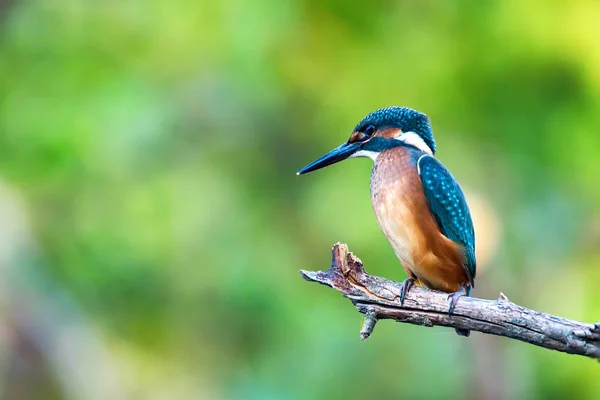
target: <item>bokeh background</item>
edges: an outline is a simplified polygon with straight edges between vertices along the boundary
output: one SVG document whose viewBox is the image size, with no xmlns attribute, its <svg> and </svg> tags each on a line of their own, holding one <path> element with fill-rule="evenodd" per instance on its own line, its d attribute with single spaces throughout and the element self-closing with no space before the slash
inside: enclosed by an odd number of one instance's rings
<svg viewBox="0 0 600 400">
<path fill-rule="evenodd" d="M 327 269 L 333 242 L 346 241 L 371 273 L 402 281 L 404 273 L 376 223 L 369 199 L 370 160 L 352 160 L 300 178 L 294 175 L 299 168 L 342 142 L 365 113 L 393 104 L 413 107 L 430 115 L 438 144 L 438 157 L 453 172 L 467 193 L 476 224 L 479 266 L 475 297 L 496 298 L 500 291 L 519 304 L 589 323 L 600 319 L 600 30 L 600 3 L 593 1 L 499 0 L 482 2 L 295 0 L 158 1 L 1 0 L 0 11 L 0 392 L 5 399 L 509 399 L 600 398 L 600 367 L 595 362 L 477 333 L 464 340 L 448 329 L 416 327 L 382 321 L 366 343 L 359 340 L 360 315 L 338 293 L 301 280 L 298 269 Z"/>
</svg>

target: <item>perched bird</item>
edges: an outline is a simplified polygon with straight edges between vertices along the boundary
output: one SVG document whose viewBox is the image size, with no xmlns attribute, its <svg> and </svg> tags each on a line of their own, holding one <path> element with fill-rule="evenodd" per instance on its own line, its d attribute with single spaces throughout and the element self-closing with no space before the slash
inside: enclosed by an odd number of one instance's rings
<svg viewBox="0 0 600 400">
<path fill-rule="evenodd" d="M 441 162 L 435 158 L 436 145 L 427 115 L 406 107 L 393 106 L 377 110 L 367 115 L 354 129 L 348 141 L 301 169 L 297 175 L 311 172 L 349 158 L 368 157 L 374 161 L 370 184 L 372 205 L 380 227 L 392 246 L 408 277 L 402 284 L 399 296 L 402 305 L 406 294 L 414 284 L 449 293 L 449 316 L 453 313 L 456 303 L 461 296 L 469 296 L 474 284 L 476 269 L 474 229 L 468 205 L 459 184 Z M 469 336 L 470 330 L 456 329 L 460 336 Z"/>
</svg>

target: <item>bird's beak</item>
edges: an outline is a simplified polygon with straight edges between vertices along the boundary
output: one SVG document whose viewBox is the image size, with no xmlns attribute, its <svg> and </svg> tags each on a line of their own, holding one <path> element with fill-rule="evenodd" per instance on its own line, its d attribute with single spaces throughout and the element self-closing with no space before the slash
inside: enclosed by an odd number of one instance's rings
<svg viewBox="0 0 600 400">
<path fill-rule="evenodd" d="M 344 160 L 351 156 L 354 153 L 359 150 L 360 143 L 344 143 L 326 154 L 318 159 L 309 164 L 297 172 L 297 175 L 308 173 Z"/>
</svg>

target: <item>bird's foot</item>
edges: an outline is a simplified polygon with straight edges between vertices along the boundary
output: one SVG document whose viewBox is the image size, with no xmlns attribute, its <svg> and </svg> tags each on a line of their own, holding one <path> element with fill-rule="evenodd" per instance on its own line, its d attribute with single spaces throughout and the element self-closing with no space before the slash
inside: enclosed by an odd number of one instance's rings
<svg viewBox="0 0 600 400">
<path fill-rule="evenodd" d="M 400 294 L 400 298 L 401 306 L 403 305 L 405 298 L 406 295 L 414 284 L 415 282 L 414 278 L 409 277 L 408 278 L 404 280 L 401 284 Z"/>
<path fill-rule="evenodd" d="M 469 289 L 463 285 L 462 285 L 459 290 L 455 292 L 448 295 L 448 300 L 450 300 L 448 315 L 452 316 L 454 309 L 459 298 L 464 296 L 468 296 L 469 294 Z"/>
<path fill-rule="evenodd" d="M 448 299 L 450 300 L 450 304 L 448 314 L 450 316 L 452 316 L 454 309 L 459 298 L 465 296 L 469 296 L 470 292 L 470 287 L 468 286 L 461 285 L 460 289 L 457 291 L 448 295 Z M 460 336 L 469 337 L 470 335 L 470 330 L 466 329 L 459 328 L 455 328 L 456 333 Z"/>
<path fill-rule="evenodd" d="M 574 334 L 580 338 L 595 342 L 600 342 L 600 322 L 594 324 L 590 329 L 586 330 L 577 330 L 573 331 Z"/>
</svg>

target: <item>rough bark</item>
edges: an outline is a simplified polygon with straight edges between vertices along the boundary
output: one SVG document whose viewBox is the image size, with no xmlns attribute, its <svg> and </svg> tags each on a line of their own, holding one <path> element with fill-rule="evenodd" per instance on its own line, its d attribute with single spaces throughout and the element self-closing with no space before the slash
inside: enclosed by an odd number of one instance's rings
<svg viewBox="0 0 600 400">
<path fill-rule="evenodd" d="M 593 324 L 578 322 L 523 307 L 511 302 L 502 292 L 497 300 L 487 300 L 470 297 L 464 297 L 459 300 L 452 316 L 448 315 L 448 294 L 414 286 L 406 296 L 404 304 L 400 305 L 399 295 L 401 283 L 369 275 L 364 270 L 362 262 L 350 252 L 345 244 L 336 243 L 332 250 L 332 264 L 329 270 L 315 272 L 302 270 L 301 274 L 304 279 L 329 286 L 343 293 L 365 317 L 360 334 L 363 340 L 371 335 L 378 319 L 392 319 L 396 321 L 425 326 L 441 326 L 466 329 L 511 338 L 557 351 L 600 359 L 600 322 Z"/>
</svg>

